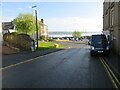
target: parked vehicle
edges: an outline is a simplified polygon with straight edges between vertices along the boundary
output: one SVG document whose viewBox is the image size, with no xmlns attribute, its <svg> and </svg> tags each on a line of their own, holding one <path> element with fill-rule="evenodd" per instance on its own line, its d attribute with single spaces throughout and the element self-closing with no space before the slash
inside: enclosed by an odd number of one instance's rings
<svg viewBox="0 0 120 90">
<path fill-rule="evenodd" d="M 40 39 L 39 41 L 44 41 L 44 39 Z"/>
<path fill-rule="evenodd" d="M 44 41 L 48 42 L 50 40 L 46 39 Z"/>
<path fill-rule="evenodd" d="M 90 50 L 90 55 L 92 56 L 96 54 L 102 54 L 109 55 L 110 50 L 107 38 L 106 37 L 104 34 L 99 34 L 101 35 L 92 35 L 90 40 L 91 44 L 90 42 L 91 47 Z"/>
</svg>

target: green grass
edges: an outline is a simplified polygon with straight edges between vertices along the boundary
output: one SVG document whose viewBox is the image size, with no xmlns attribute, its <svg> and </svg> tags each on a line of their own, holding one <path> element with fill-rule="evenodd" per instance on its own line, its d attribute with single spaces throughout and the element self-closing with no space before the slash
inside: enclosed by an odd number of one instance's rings
<svg viewBox="0 0 120 90">
<path fill-rule="evenodd" d="M 43 50 L 52 48 L 56 48 L 54 46 L 55 43 L 52 42 L 50 42 L 38 41 L 39 46 L 38 50 Z M 64 47 L 64 45 L 60 44 L 56 43 L 57 44 L 60 46 L 58 47 Z"/>
</svg>

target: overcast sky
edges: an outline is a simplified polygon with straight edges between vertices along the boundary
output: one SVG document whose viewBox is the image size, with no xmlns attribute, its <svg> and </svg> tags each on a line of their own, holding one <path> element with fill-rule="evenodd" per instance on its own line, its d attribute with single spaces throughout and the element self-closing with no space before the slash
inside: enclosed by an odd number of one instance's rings
<svg viewBox="0 0 120 90">
<path fill-rule="evenodd" d="M 38 13 L 38 17 L 39 19 L 43 18 L 45 20 L 45 24 L 49 25 L 48 26 L 49 31 L 79 31 L 94 32 L 98 32 L 102 31 L 103 26 L 103 18 L 102 20 L 103 14 L 103 2 L 2 2 L 2 21 L 10 21 L 16 17 L 20 13 L 32 13 L 32 10 L 31 6 L 36 5 L 37 5 Z"/>
</svg>

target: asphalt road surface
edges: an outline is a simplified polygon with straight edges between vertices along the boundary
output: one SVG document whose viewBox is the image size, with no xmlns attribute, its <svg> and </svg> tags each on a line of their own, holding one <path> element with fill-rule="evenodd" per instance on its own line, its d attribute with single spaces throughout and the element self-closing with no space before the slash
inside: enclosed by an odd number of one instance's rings
<svg viewBox="0 0 120 90">
<path fill-rule="evenodd" d="M 85 45 L 85 41 L 82 42 L 84 43 L 80 43 L 79 41 L 65 41 L 67 42 L 62 41 L 64 42 L 56 41 L 56 43 L 59 43 L 65 46 L 65 47 L 76 48 L 83 48 Z"/>
<path fill-rule="evenodd" d="M 98 57 L 91 57 L 89 53 L 89 48 L 85 48 L 87 47 L 84 45 L 80 48 L 71 48 L 66 50 L 62 50 L 51 54 L 46 55 L 42 57 L 36 58 L 27 62 L 24 62 L 15 66 L 9 67 L 3 70 L 3 88 L 114 88 L 114 86 L 105 69 L 100 61 Z"/>
</svg>

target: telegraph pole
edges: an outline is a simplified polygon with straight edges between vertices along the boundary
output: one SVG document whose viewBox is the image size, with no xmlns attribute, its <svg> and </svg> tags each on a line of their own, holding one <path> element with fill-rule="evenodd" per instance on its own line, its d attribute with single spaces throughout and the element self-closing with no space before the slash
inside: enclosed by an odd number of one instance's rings
<svg viewBox="0 0 120 90">
<path fill-rule="evenodd" d="M 36 32 L 37 44 L 37 50 L 38 48 L 38 28 L 37 17 L 37 10 L 35 10 L 36 18 Z"/>
<path fill-rule="evenodd" d="M 35 10 L 36 22 L 36 37 L 37 43 L 36 41 L 37 46 L 37 50 L 38 48 L 38 28 L 37 15 L 37 10 Z M 32 6 L 32 8 L 36 8 L 38 6 Z"/>
</svg>

